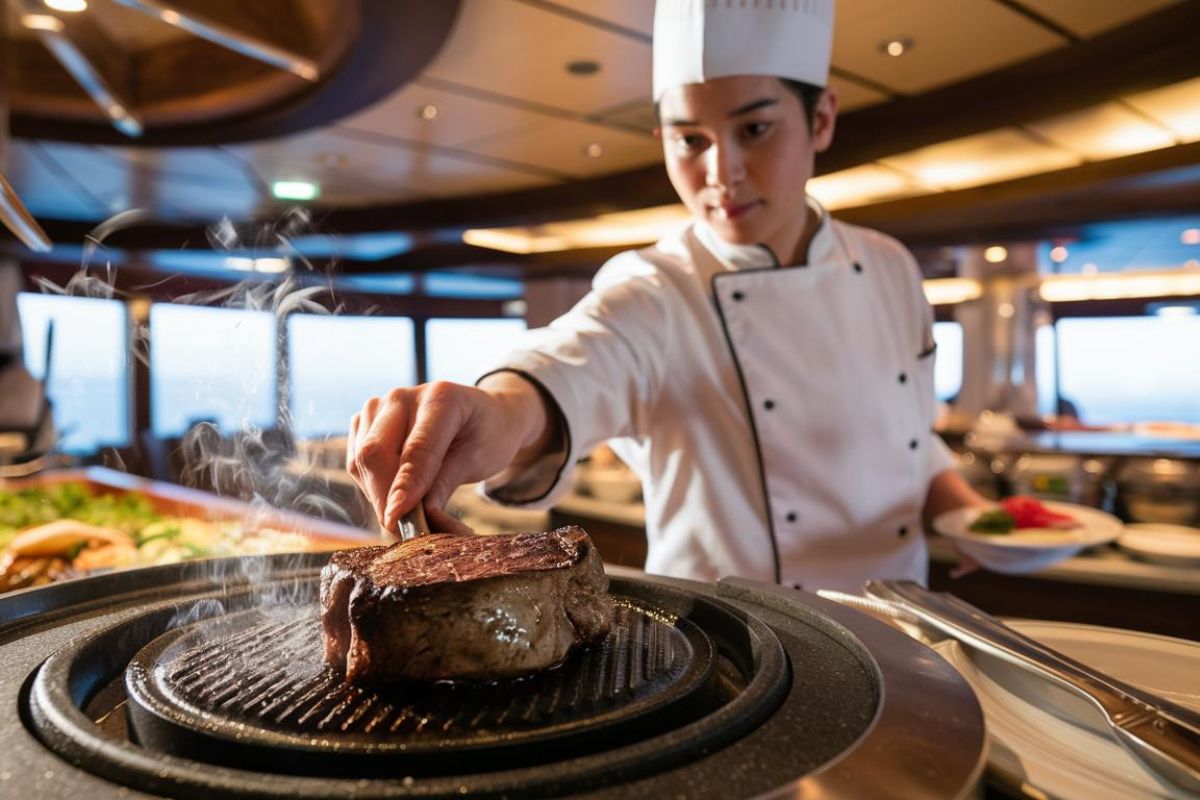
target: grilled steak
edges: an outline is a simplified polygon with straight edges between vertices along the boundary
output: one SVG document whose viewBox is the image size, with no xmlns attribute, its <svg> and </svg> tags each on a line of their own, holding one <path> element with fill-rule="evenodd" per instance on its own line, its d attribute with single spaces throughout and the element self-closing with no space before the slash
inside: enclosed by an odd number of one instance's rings
<svg viewBox="0 0 1200 800">
<path fill-rule="evenodd" d="M 433 680 L 455 678 L 488 679 L 517 676 L 558 665 L 572 646 L 606 636 L 611 626 L 614 611 L 600 557 L 582 528 L 571 526 L 548 532 L 490 536 L 434 534 L 386 546 L 366 547 L 335 553 L 321 575 L 321 610 L 326 662 L 344 672 L 348 682 L 377 682 L 404 679 Z"/>
</svg>

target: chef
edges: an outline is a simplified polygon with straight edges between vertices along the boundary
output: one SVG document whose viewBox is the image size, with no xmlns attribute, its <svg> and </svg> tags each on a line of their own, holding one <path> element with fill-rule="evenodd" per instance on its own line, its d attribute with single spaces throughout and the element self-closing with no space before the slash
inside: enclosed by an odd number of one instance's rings
<svg viewBox="0 0 1200 800">
<path fill-rule="evenodd" d="M 529 332 L 525 345 L 472 387 L 440 383 L 402 389 L 369 401 L 351 423 L 346 464 L 389 529 L 422 497 L 436 528 L 456 528 L 440 509 L 458 484 L 480 480 L 492 499 L 514 505 L 547 506 L 569 489 L 570 466 L 604 441 L 643 479 L 649 572 L 708 581 L 730 574 L 794 586 L 858 591 L 868 578 L 925 579 L 928 565 L 921 520 L 959 506 L 984 503 L 953 470 L 952 456 L 931 428 L 934 416 L 932 316 L 912 254 L 886 235 L 837 222 L 804 192 L 816 154 L 831 146 L 838 100 L 828 81 L 833 19 L 833 0 L 756 1 L 658 0 L 654 31 L 653 88 L 668 176 L 694 220 L 651 247 L 618 255 L 601 268 L 587 297 L 547 328 Z"/>
</svg>

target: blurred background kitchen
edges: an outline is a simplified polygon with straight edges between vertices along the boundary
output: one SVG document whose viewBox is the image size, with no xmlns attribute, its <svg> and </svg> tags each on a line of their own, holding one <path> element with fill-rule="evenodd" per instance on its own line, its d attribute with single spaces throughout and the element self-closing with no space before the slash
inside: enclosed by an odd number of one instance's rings
<svg viewBox="0 0 1200 800">
<path fill-rule="evenodd" d="M 103 465 L 164 481 L 287 504 L 288 498 L 255 483 L 283 475 L 335 502 L 318 511 L 370 529 L 375 522 L 343 469 L 345 426 L 367 397 L 428 380 L 473 381 L 479 367 L 573 305 L 606 257 L 655 238 L 685 218 L 663 171 L 650 98 L 651 0 L 170 0 L 10 0 L 0 3 L 0 215 L 0 292 L 4 346 L 44 388 L 55 436 L 38 416 L 0 435 L 0 468 L 9 478 L 70 465 Z M 1200 590 L 1200 131 L 1200 2 L 1170 0 L 843 0 L 838 12 L 832 81 L 842 100 L 837 136 L 809 189 L 840 218 L 893 234 L 917 254 L 936 313 L 938 424 L 971 484 L 993 499 L 1016 493 L 1092 505 L 1118 515 L 1136 534 L 1023 579 L 980 572 L 953 581 L 956 594 L 999 613 L 1096 622 L 1200 638 L 1194 611 Z M 575 494 L 547 513 L 489 507 L 465 486 L 453 506 L 477 530 L 535 529 L 570 521 L 585 525 L 609 562 L 640 567 L 645 551 L 639 480 L 603 447 L 578 467 Z M 255 432 L 261 469 L 250 481 L 224 481 L 219 469 L 197 469 L 186 443 L 201 424 L 210 453 L 240 453 L 239 437 Z M 949 585 L 950 549 L 934 542 L 933 586 Z"/>
</svg>

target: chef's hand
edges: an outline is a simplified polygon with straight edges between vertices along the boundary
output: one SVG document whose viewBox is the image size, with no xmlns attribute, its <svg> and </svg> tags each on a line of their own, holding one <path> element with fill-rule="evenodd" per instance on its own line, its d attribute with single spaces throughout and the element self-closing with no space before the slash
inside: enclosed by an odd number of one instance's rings
<svg viewBox="0 0 1200 800">
<path fill-rule="evenodd" d="M 400 517 L 422 500 L 434 526 L 440 529 L 449 523 L 449 516 L 439 512 L 460 484 L 487 479 L 512 465 L 532 461 L 551 439 L 553 416 L 536 387 L 516 373 L 500 372 L 483 379 L 478 388 L 445 382 L 435 382 L 411 388 L 396 388 L 382 398 L 371 398 L 351 421 L 347 444 L 347 468 L 371 504 L 384 531 L 395 531 Z"/>
</svg>

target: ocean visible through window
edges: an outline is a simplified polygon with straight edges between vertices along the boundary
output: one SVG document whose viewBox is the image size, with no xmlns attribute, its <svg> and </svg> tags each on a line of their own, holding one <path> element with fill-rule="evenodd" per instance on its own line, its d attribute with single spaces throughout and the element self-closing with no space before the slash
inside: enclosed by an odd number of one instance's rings
<svg viewBox="0 0 1200 800">
<path fill-rule="evenodd" d="M 48 394 L 58 435 L 58 450 L 74 454 L 88 454 L 106 446 L 123 447 L 129 443 L 131 426 L 129 400 L 130 379 L 126 308 L 120 301 L 21 292 L 17 298 L 22 330 L 25 364 L 34 377 L 44 381 L 49 364 Z M 48 331 L 53 324 L 52 346 L 47 358 Z"/>
</svg>

